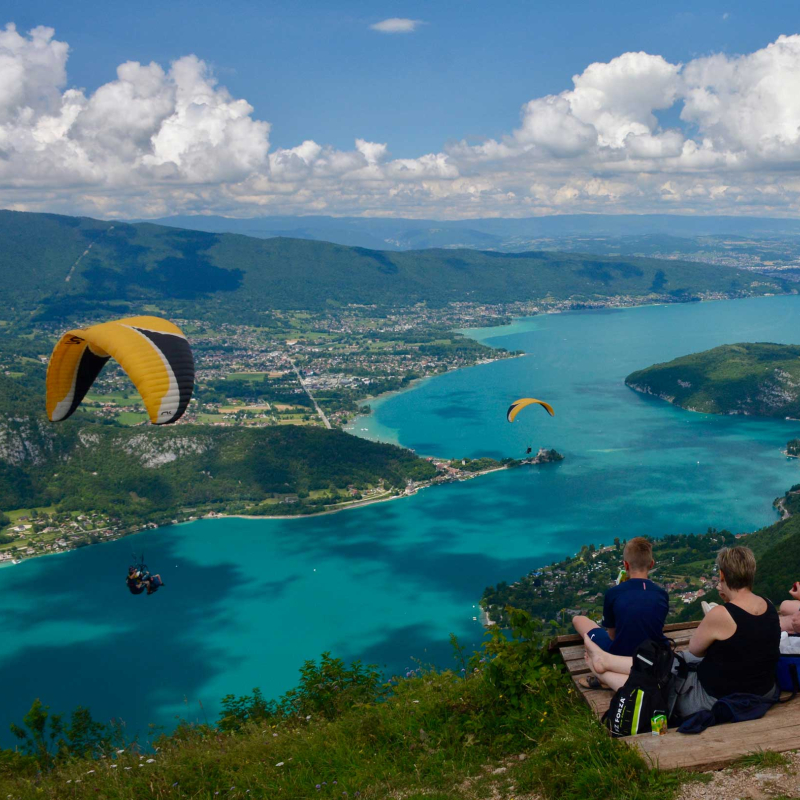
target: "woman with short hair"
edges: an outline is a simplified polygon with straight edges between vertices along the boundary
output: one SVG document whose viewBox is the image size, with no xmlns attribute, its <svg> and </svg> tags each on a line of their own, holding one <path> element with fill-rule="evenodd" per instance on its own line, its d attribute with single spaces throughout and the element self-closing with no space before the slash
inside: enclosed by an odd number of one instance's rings
<svg viewBox="0 0 800 800">
<path fill-rule="evenodd" d="M 721 550 L 716 561 L 719 571 L 719 593 L 725 604 L 711 609 L 693 633 L 685 658 L 691 669 L 686 678 L 675 678 L 670 687 L 670 710 L 684 718 L 700 710 L 710 709 L 718 699 L 736 693 L 746 693 L 772 698 L 776 692 L 775 677 L 779 653 L 781 628 L 777 611 L 770 601 L 753 593 L 756 562 L 752 551 L 746 547 L 738 546 Z M 609 655 L 586 637 L 586 662 L 595 675 L 600 676 L 603 683 L 615 690 L 625 683 L 631 670 L 632 658 Z M 677 658 L 672 671 L 677 675 Z"/>
</svg>

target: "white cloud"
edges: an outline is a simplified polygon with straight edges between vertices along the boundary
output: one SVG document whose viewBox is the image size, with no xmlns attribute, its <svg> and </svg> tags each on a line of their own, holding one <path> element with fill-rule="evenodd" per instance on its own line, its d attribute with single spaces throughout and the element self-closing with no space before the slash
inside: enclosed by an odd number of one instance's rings
<svg viewBox="0 0 800 800">
<path fill-rule="evenodd" d="M 371 29 L 382 33 L 388 33 L 392 34 L 401 33 L 410 33 L 415 31 L 423 22 L 419 20 L 404 18 L 388 18 L 370 26 Z"/>
<path fill-rule="evenodd" d="M 443 217 L 508 216 L 585 211 L 668 211 L 797 215 L 800 210 L 800 36 L 783 36 L 763 49 L 742 56 L 712 55 L 677 65 L 648 52 L 625 53 L 605 63 L 589 64 L 561 93 L 530 99 L 522 105 L 519 126 L 504 136 L 477 144 L 461 141 L 415 158 L 391 158 L 391 145 L 355 137 L 353 149 L 343 151 L 308 139 L 292 148 L 269 148 L 270 123 L 256 119 L 253 107 L 218 84 L 205 63 L 192 54 L 166 65 L 123 62 L 114 77 L 92 93 L 69 87 L 67 71 L 68 45 L 56 39 L 53 29 L 37 27 L 23 36 L 11 25 L 0 31 L 0 206 L 109 216 L 151 216 L 202 211 L 234 215 L 319 213 Z M 664 126 L 659 115 L 668 109 L 675 124 Z"/>
</svg>

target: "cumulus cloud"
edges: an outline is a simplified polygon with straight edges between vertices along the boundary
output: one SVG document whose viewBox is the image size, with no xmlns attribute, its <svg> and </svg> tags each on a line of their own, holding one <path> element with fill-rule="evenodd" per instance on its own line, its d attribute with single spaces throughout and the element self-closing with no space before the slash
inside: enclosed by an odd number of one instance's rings
<svg viewBox="0 0 800 800">
<path fill-rule="evenodd" d="M 0 204 L 11 208 L 76 212 L 108 217 L 157 216 L 175 213 L 209 212 L 235 215 L 320 213 L 444 217 L 509 216 L 586 211 L 659 211 L 796 215 L 800 209 L 800 36 L 783 36 L 761 50 L 740 56 L 712 55 L 676 65 L 655 54 L 632 52 L 586 66 L 561 93 L 529 99 L 521 105 L 519 125 L 504 136 L 479 143 L 460 141 L 414 158 L 392 158 L 391 143 L 355 138 L 352 150 L 340 150 L 309 139 L 289 148 L 270 148 L 270 123 L 259 119 L 246 99 L 232 97 L 198 56 L 187 55 L 167 65 L 124 62 L 113 78 L 91 93 L 69 86 L 67 67 L 69 48 L 50 28 L 38 27 L 24 34 L 10 24 L 0 31 Z M 667 109 L 674 124 L 661 121 Z"/>
<path fill-rule="evenodd" d="M 422 24 L 422 20 L 417 20 L 405 18 L 388 18 L 370 26 L 371 29 L 382 33 L 396 34 L 397 33 L 409 33 L 413 32 Z"/>
</svg>

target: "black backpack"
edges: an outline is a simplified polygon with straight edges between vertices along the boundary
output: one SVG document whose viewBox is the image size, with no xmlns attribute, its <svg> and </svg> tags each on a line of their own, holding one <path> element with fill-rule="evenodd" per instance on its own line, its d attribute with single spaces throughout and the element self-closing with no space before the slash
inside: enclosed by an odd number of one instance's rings
<svg viewBox="0 0 800 800">
<path fill-rule="evenodd" d="M 659 715 L 668 716 L 668 690 L 671 679 L 674 654 L 671 644 L 665 641 L 647 640 L 638 647 L 633 656 L 633 663 L 629 677 L 625 684 L 615 692 L 608 709 L 602 717 L 602 721 L 609 729 L 613 736 L 620 737 L 651 732 L 651 721 L 654 716 Z"/>
</svg>

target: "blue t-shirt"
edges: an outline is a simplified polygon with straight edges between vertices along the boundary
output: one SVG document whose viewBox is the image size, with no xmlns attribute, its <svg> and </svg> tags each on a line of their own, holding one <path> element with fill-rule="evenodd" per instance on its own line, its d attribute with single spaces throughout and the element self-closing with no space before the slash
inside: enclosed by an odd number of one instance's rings
<svg viewBox="0 0 800 800">
<path fill-rule="evenodd" d="M 648 579 L 632 578 L 611 588 L 605 593 L 602 627 L 615 629 L 615 635 L 608 652 L 616 655 L 631 656 L 642 642 L 649 639 L 664 640 L 663 627 L 669 610 L 668 593 Z"/>
</svg>

